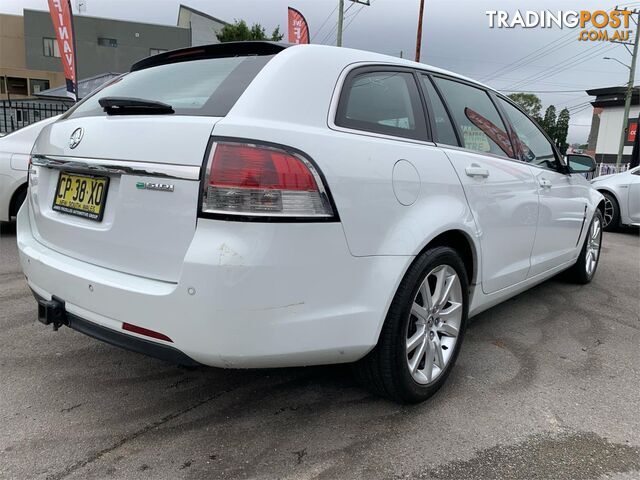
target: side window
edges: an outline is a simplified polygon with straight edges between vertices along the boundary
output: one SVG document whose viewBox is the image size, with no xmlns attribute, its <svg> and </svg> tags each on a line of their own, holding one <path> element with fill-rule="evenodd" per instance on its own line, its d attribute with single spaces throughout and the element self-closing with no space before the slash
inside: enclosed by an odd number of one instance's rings
<svg viewBox="0 0 640 480">
<path fill-rule="evenodd" d="M 383 71 L 381 72 L 369 72 L 358 74 L 348 79 L 342 92 L 335 121 L 337 125 L 355 129 L 414 139 L 426 140 L 426 125 L 422 105 L 415 80 L 411 73 L 403 72 Z"/>
<path fill-rule="evenodd" d="M 546 137 L 532 120 L 517 108 L 510 103 L 500 98 L 499 101 L 515 131 L 517 137 L 515 140 L 519 158 L 524 161 L 544 168 L 557 169 L 557 162 L 553 146 Z"/>
<path fill-rule="evenodd" d="M 455 131 L 445 107 L 439 95 L 435 89 L 430 79 L 426 76 L 421 76 L 423 85 L 430 102 L 434 124 L 434 140 L 438 143 L 455 146 L 459 145 Z"/>
<path fill-rule="evenodd" d="M 454 120 L 462 136 L 463 146 L 468 149 L 483 153 L 489 153 L 500 156 L 514 158 L 513 148 L 505 127 L 493 103 L 485 91 L 459 82 L 436 77 L 435 80 L 449 107 Z"/>
</svg>

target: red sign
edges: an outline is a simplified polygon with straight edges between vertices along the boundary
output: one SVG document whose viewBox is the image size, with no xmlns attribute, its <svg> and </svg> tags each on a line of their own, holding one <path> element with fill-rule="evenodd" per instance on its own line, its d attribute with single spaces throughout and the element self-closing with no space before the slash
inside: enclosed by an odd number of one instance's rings
<svg viewBox="0 0 640 480">
<path fill-rule="evenodd" d="M 73 26 L 73 15 L 71 7 L 70 0 L 48 0 L 49 8 L 63 65 L 67 88 L 67 95 L 77 101 L 77 89 L 75 44 Z"/>
<path fill-rule="evenodd" d="M 637 133 L 638 128 L 638 124 L 637 122 L 633 122 L 629 124 L 627 142 L 631 142 L 631 143 L 635 142 L 635 140 Z"/>
<path fill-rule="evenodd" d="M 289 43 L 298 44 L 309 44 L 309 33 L 307 21 L 303 15 L 297 10 L 291 7 L 288 7 L 288 37 Z"/>
</svg>

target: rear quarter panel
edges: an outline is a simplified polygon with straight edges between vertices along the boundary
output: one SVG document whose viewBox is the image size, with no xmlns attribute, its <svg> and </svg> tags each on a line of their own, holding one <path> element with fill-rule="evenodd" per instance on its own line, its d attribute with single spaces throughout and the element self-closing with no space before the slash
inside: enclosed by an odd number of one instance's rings
<svg viewBox="0 0 640 480">
<path fill-rule="evenodd" d="M 343 79 L 351 69 L 371 63 L 380 64 L 376 56 L 361 51 L 356 58 L 348 51 L 307 47 L 291 47 L 276 56 L 259 74 L 226 117 L 216 124 L 213 135 L 268 141 L 294 147 L 306 153 L 317 163 L 325 177 L 336 204 L 351 253 L 356 256 L 387 255 L 416 255 L 433 238 L 445 231 L 453 229 L 462 230 L 477 245 L 476 227 L 459 180 L 449 160 L 441 149 L 426 142 L 411 141 L 337 128 L 332 121 Z M 394 165 L 400 160 L 405 160 L 414 165 L 417 175 L 397 180 L 395 188 L 415 192 L 415 200 L 410 206 L 398 202 L 392 181 Z"/>
</svg>

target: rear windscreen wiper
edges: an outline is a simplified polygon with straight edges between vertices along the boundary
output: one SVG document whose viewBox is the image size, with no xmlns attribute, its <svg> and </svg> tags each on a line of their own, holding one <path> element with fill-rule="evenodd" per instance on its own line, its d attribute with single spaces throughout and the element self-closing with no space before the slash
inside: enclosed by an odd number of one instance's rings
<svg viewBox="0 0 640 480">
<path fill-rule="evenodd" d="M 104 97 L 98 100 L 99 104 L 108 115 L 120 115 L 171 114 L 176 113 L 171 105 L 156 101 L 137 98 L 125 97 Z"/>
</svg>

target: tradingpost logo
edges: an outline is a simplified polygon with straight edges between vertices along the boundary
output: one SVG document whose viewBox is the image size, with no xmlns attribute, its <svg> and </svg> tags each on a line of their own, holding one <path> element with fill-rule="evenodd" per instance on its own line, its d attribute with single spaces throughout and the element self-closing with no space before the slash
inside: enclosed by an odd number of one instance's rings
<svg viewBox="0 0 640 480">
<path fill-rule="evenodd" d="M 549 10 L 525 11 L 517 10 L 513 12 L 502 10 L 491 10 L 486 12 L 490 28 L 506 28 L 510 29 L 519 28 L 579 28 L 578 41 L 605 41 L 628 42 L 631 34 L 630 25 L 633 11 L 625 10 L 613 10 L 609 11 L 601 10 L 590 11 L 586 10 L 574 11 L 576 10 L 554 11 Z"/>
</svg>

